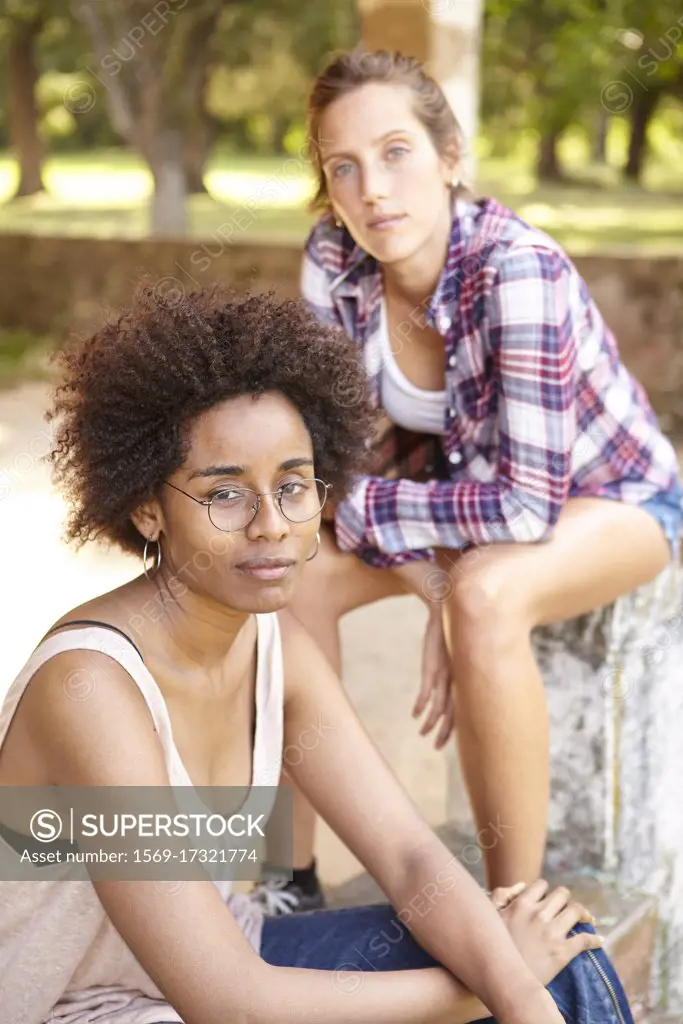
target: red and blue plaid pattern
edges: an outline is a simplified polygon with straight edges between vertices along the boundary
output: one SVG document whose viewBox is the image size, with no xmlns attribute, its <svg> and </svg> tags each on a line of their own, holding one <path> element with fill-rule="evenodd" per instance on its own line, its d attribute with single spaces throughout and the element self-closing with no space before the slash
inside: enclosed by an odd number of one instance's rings
<svg viewBox="0 0 683 1024">
<path fill-rule="evenodd" d="M 456 548 L 500 542 L 537 542 L 548 538 L 568 497 L 600 496 L 638 504 L 673 486 L 678 472 L 674 448 L 660 430 L 644 390 L 620 362 L 616 344 L 577 270 L 554 239 L 531 227 L 493 199 L 456 203 L 447 260 L 436 289 L 424 311 L 428 322 L 445 337 L 447 402 L 444 437 L 419 436 L 390 425 L 378 445 L 378 475 L 360 477 L 351 494 L 338 505 L 334 523 L 339 546 L 376 566 L 391 566 L 432 557 L 434 547 Z M 379 407 L 382 368 L 378 334 L 382 282 L 380 265 L 355 244 L 348 233 L 325 215 L 308 238 L 302 270 L 302 294 L 320 321 L 340 327 L 360 346 L 375 403 Z"/>
</svg>

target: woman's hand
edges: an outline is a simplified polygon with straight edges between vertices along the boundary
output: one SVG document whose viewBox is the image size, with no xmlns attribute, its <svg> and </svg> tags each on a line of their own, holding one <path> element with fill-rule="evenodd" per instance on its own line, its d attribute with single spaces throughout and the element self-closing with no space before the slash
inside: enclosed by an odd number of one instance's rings
<svg viewBox="0 0 683 1024">
<path fill-rule="evenodd" d="M 593 933 L 583 932 L 567 937 L 577 923 L 596 924 L 592 914 L 580 903 L 572 901 L 570 891 L 562 886 L 550 892 L 547 881 L 538 880 L 527 887 L 522 882 L 513 887 L 495 889 L 491 897 L 523 958 L 538 980 L 545 986 L 576 956 L 582 951 L 601 948 L 604 940 Z"/>
<path fill-rule="evenodd" d="M 443 624 L 442 609 L 438 606 L 430 610 L 423 642 L 422 661 L 422 679 L 420 691 L 413 709 L 413 717 L 418 718 L 429 704 L 429 712 L 420 730 L 420 734 L 424 736 L 428 734 L 439 724 L 434 746 L 438 750 L 443 748 L 453 731 L 454 725 L 454 713 L 452 687 L 452 664 L 446 643 Z"/>
</svg>

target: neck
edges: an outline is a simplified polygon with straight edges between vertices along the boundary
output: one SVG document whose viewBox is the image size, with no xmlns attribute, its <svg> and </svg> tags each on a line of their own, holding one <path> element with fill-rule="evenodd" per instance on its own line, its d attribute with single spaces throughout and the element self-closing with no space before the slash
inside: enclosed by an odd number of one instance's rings
<svg viewBox="0 0 683 1024">
<path fill-rule="evenodd" d="M 136 629 L 142 631 L 154 622 L 163 632 L 164 657 L 180 669 L 204 670 L 208 673 L 224 664 L 245 624 L 251 617 L 251 613 L 237 610 L 223 605 L 209 597 L 195 593 L 183 584 L 172 574 L 166 574 L 163 565 L 151 581 L 141 578 L 140 583 L 145 593 L 145 599 Z M 145 609 L 149 616 L 145 620 Z"/>
<path fill-rule="evenodd" d="M 434 230 L 419 250 L 404 260 L 383 266 L 384 292 L 415 305 L 420 305 L 432 295 L 440 278 L 447 257 L 451 232 L 451 216 L 449 208 L 438 220 Z"/>
</svg>

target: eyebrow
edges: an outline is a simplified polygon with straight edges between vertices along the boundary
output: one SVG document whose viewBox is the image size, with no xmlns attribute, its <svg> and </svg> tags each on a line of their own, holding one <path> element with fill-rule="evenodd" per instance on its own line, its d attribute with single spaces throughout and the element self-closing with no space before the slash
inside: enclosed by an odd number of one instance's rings
<svg viewBox="0 0 683 1024">
<path fill-rule="evenodd" d="M 392 129 L 384 133 L 372 142 L 375 144 L 380 143 L 394 135 L 401 134 L 408 135 L 412 134 L 408 129 L 402 128 L 395 128 L 397 129 Z M 335 152 L 324 157 L 323 164 L 328 162 L 330 160 L 343 156 L 350 155 L 345 152 Z"/>
<path fill-rule="evenodd" d="M 232 476 L 239 476 L 244 475 L 247 471 L 246 467 L 242 467 L 237 465 L 215 465 L 194 471 L 190 476 L 189 480 L 199 477 Z M 306 457 L 300 457 L 287 460 L 278 467 L 280 471 L 288 471 L 305 466 L 313 467 L 313 460 Z"/>
</svg>

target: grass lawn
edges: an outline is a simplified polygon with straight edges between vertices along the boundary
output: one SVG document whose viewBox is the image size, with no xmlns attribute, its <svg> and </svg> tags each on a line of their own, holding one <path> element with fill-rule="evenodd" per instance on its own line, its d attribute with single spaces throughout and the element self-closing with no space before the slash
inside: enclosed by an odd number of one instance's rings
<svg viewBox="0 0 683 1024">
<path fill-rule="evenodd" d="M 0 329 L 0 390 L 17 385 L 26 380 L 49 380 L 52 376 L 50 358 L 55 346 L 55 340 L 48 337 L 39 337 L 21 329 Z"/>
<path fill-rule="evenodd" d="M 529 161 L 495 160 L 484 153 L 480 155 L 477 188 L 480 194 L 491 194 L 552 235 L 574 254 L 602 248 L 680 253 L 683 249 L 683 186 L 680 175 L 681 160 L 669 160 L 648 170 L 644 188 L 624 186 L 608 168 L 595 169 L 589 182 L 584 168 L 568 161 L 574 179 L 570 185 L 538 186 L 529 170 Z M 54 156 L 45 166 L 47 193 L 7 203 L 16 183 L 16 166 L 8 153 L 0 155 L 0 230 L 9 232 L 108 237 L 144 237 L 147 232 L 147 210 L 152 181 L 143 163 L 131 152 L 116 150 Z M 229 221 L 233 226 L 233 239 L 302 242 L 313 221 L 305 208 L 313 183 L 305 165 L 292 159 L 229 154 L 218 150 L 205 175 L 210 194 L 191 198 L 190 229 L 194 238 L 209 238 Z"/>
</svg>

